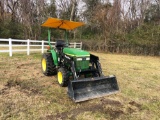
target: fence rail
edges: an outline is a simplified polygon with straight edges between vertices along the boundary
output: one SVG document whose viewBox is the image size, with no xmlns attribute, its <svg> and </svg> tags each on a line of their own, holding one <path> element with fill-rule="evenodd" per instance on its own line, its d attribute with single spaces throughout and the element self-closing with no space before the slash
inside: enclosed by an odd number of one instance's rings
<svg viewBox="0 0 160 120">
<path fill-rule="evenodd" d="M 10 57 L 11 56 L 13 55 L 13 52 L 27 52 L 27 55 L 30 55 L 30 52 L 33 51 L 41 51 L 41 53 L 45 53 L 43 52 L 48 49 L 45 48 L 45 46 L 48 46 L 48 41 L 41 40 L 43 41 L 35 40 L 19 40 L 8 38 L 10 39 L 1 39 L 0 37 L 0 49 L 0 53 L 3 53 L 8 52 Z M 81 49 L 82 47 L 82 42 L 78 43 L 74 42 L 75 43 L 70 43 L 69 47 L 74 48 Z M 26 47 L 26 49 L 18 48 L 20 49 L 13 49 L 13 47 Z M 31 47 L 40 47 L 39 49 L 35 48 L 37 49 L 31 49 Z M 52 45 L 55 46 L 55 42 L 51 42 Z M 4 48 L 5 47 L 8 47 L 7 51 L 6 49 L 1 49 L 2 48 Z M 8 42 L 8 44 L 4 43 L 3 45 L 3 42 Z"/>
</svg>

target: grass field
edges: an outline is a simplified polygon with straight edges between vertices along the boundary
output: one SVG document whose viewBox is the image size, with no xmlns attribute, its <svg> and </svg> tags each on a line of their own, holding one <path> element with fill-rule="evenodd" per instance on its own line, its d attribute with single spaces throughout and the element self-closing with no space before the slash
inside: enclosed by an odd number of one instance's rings
<svg viewBox="0 0 160 120">
<path fill-rule="evenodd" d="M 120 92 L 116 94 L 80 103 L 74 103 L 67 95 L 67 88 L 63 88 L 58 85 L 57 82 L 56 76 L 47 77 L 42 74 L 41 69 L 41 55 L 32 53 L 29 57 L 25 54 L 13 54 L 13 57 L 8 57 L 8 54 L 0 54 L 0 119 L 3 120 L 57 120 L 111 120 L 109 119 L 116 120 L 114 119 L 123 120 L 160 120 L 160 58 L 158 57 L 135 56 L 98 53 L 93 54 L 100 56 L 100 60 L 103 70 L 103 74 L 108 75 L 113 74 L 117 76 L 118 83 L 120 88 Z"/>
</svg>

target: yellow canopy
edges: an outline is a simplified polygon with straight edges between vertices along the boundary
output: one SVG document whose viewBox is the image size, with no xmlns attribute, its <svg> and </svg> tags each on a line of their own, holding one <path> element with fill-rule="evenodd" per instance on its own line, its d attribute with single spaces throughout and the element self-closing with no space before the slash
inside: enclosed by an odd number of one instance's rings
<svg viewBox="0 0 160 120">
<path fill-rule="evenodd" d="M 56 18 L 48 18 L 46 22 L 45 22 L 40 26 L 52 28 L 57 28 L 69 30 L 72 30 L 85 24 L 82 22 L 77 22 L 66 20 L 64 20 Z"/>
</svg>

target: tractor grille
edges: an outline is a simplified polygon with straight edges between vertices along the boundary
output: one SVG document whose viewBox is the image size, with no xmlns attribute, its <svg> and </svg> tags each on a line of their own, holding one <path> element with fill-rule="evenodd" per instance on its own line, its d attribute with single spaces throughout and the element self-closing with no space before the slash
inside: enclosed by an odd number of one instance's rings
<svg viewBox="0 0 160 120">
<path fill-rule="evenodd" d="M 89 60 L 84 60 L 80 61 L 76 61 L 76 70 L 85 70 L 89 68 Z"/>
</svg>

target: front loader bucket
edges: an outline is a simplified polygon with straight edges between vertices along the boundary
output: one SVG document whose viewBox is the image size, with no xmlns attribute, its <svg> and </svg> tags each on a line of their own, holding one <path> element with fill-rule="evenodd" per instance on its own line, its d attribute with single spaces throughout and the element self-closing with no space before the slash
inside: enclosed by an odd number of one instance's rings
<svg viewBox="0 0 160 120">
<path fill-rule="evenodd" d="M 76 102 L 86 101 L 87 100 L 101 97 L 116 93 L 117 91 L 118 93 L 119 89 L 116 78 L 115 76 L 105 76 L 103 77 L 87 78 L 79 80 L 74 80 L 69 82 L 68 87 L 68 93 L 69 97 L 75 101 Z"/>
</svg>

